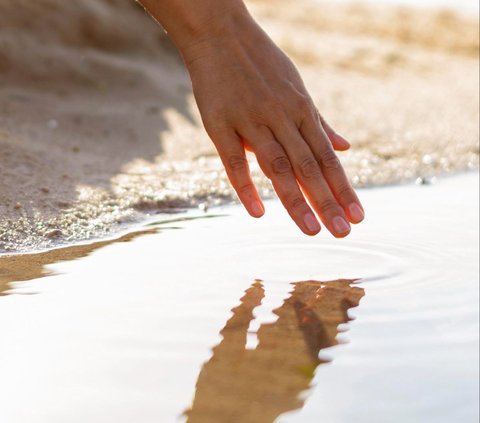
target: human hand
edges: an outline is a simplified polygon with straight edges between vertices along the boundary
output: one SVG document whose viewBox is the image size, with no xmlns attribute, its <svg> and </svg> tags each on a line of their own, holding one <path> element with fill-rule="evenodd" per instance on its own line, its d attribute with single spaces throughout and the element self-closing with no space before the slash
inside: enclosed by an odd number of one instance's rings
<svg viewBox="0 0 480 423">
<path fill-rule="evenodd" d="M 206 130 L 216 147 L 232 184 L 245 208 L 254 218 L 264 215 L 264 207 L 250 176 L 245 150 L 254 152 L 262 170 L 271 181 L 276 192 L 293 220 L 305 234 L 314 235 L 320 231 L 320 225 L 312 208 L 330 232 L 338 238 L 348 235 L 351 223 L 358 223 L 364 219 L 364 211 L 334 151 L 349 149 L 349 143 L 329 126 L 317 111 L 296 68 L 290 60 L 260 28 L 240 2 L 233 1 L 220 3 L 210 0 L 197 13 L 204 13 L 208 5 L 216 12 L 203 19 L 203 25 L 196 26 L 190 37 L 184 37 L 186 31 L 177 23 L 171 27 L 191 77 L 194 94 Z M 192 2 L 188 12 L 190 17 L 197 3 Z"/>
</svg>

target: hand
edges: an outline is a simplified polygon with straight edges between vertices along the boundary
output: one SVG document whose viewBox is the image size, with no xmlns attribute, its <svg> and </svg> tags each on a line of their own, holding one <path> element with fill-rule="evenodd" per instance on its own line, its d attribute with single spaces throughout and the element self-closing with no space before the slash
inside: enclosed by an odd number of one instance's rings
<svg viewBox="0 0 480 423">
<path fill-rule="evenodd" d="M 209 0 L 201 5 L 197 2 L 155 3 L 158 18 L 163 18 L 164 24 L 181 51 L 191 77 L 194 93 L 206 130 L 216 147 L 232 184 L 244 206 L 253 217 L 261 217 L 264 213 L 264 206 L 251 179 L 245 153 L 246 148 L 254 153 L 262 170 L 271 181 L 276 192 L 293 220 L 304 233 L 315 236 L 321 229 L 313 209 L 330 232 L 337 237 L 345 237 L 351 230 L 349 222 L 358 223 L 364 219 L 364 211 L 334 151 L 349 149 L 349 143 L 339 135 L 324 121 L 314 105 L 294 65 L 263 31 L 248 13 L 241 2 Z M 186 25 L 197 20 L 203 25 Z M 173 5 L 168 9 L 166 3 Z"/>
</svg>

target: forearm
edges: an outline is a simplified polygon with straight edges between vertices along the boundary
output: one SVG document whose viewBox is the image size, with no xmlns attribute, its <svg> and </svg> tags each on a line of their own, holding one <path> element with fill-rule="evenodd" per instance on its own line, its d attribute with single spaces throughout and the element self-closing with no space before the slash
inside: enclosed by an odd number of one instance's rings
<svg viewBox="0 0 480 423">
<path fill-rule="evenodd" d="M 251 18 L 242 0 L 139 0 L 149 13 L 161 24 L 177 47 L 182 51 L 199 42 L 223 35 L 234 30 L 239 25 L 232 25 L 243 21 L 249 21 Z"/>
</svg>

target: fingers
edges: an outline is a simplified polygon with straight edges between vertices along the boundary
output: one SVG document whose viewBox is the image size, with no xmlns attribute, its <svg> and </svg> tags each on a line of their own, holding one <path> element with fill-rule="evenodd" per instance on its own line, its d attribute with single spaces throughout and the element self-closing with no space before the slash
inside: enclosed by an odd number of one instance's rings
<svg viewBox="0 0 480 423">
<path fill-rule="evenodd" d="M 317 213 L 327 228 L 335 237 L 339 238 L 347 236 L 351 229 L 344 210 L 339 203 L 333 193 L 331 188 L 327 182 L 321 164 L 301 135 L 295 125 L 289 125 L 283 122 L 281 130 L 276 131 L 278 140 L 283 145 L 292 164 L 294 173 L 310 203 Z M 330 142 L 327 144 L 331 147 Z"/>
<path fill-rule="evenodd" d="M 257 218 L 263 216 L 265 209 L 251 178 L 247 159 L 246 159 L 244 147 L 240 139 L 232 128 L 215 132 L 214 134 L 210 133 L 227 173 L 227 175 L 240 200 L 250 215 Z"/>
<path fill-rule="evenodd" d="M 335 153 L 330 137 L 335 140 L 337 149 L 349 148 L 348 142 L 334 132 L 319 115 L 313 114 L 303 121 L 300 129 L 286 119 L 279 119 L 271 130 L 265 125 L 250 125 L 237 132 L 232 128 L 225 128 L 210 135 L 216 146 L 229 178 L 242 203 L 252 217 L 261 217 L 264 213 L 264 207 L 250 176 L 249 168 L 245 153 L 246 148 L 253 150 L 264 173 L 270 180 L 282 203 L 299 228 L 307 235 L 315 235 L 320 231 L 321 227 L 311 207 L 313 208 L 329 231 L 337 238 L 345 237 L 351 230 L 349 222 L 357 223 L 364 219 L 364 211 Z"/>
<path fill-rule="evenodd" d="M 347 176 L 336 155 L 324 129 L 326 124 L 319 125 L 317 119 L 313 117 L 304 120 L 300 129 L 301 134 L 308 144 L 319 165 L 323 175 L 333 195 L 343 209 L 348 219 L 352 223 L 360 223 L 364 218 L 364 210 L 358 198 L 349 181 Z"/>
<path fill-rule="evenodd" d="M 266 127 L 262 130 L 249 130 L 244 134 L 253 148 L 260 166 L 265 175 L 270 179 L 275 190 L 279 198 L 291 217 L 300 229 L 307 235 L 316 235 L 321 229 L 320 224 L 305 199 L 299 187 L 291 165 L 290 160 L 285 151 Z"/>
<path fill-rule="evenodd" d="M 317 115 L 324 130 L 332 144 L 334 150 L 339 151 L 344 151 L 349 149 L 351 145 L 345 138 L 333 130 L 329 124 L 325 121 L 321 115 L 317 111 Z"/>
</svg>

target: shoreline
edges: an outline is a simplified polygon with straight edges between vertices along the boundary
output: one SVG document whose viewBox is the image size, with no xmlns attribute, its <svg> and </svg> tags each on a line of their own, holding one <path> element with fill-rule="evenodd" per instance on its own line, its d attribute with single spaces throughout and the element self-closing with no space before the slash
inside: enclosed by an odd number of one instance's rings
<svg viewBox="0 0 480 423">
<path fill-rule="evenodd" d="M 84 249 L 96 244 L 105 245 L 120 242 L 124 239 L 128 239 L 136 234 L 141 235 L 155 230 L 148 229 L 153 223 L 161 221 L 168 223 L 174 221 L 184 221 L 222 216 L 222 213 L 216 214 L 210 214 L 225 209 L 235 208 L 243 210 L 242 204 L 237 200 L 225 200 L 225 202 L 220 202 L 212 206 L 204 208 L 204 205 L 187 207 L 176 209 L 172 209 L 164 211 L 160 210 L 152 214 L 139 214 L 136 218 L 122 224 L 118 225 L 118 229 L 112 228 L 112 231 L 104 236 L 95 237 L 84 239 L 76 239 L 39 249 L 29 249 L 17 251 L 0 250 L 0 259 L 24 256 L 36 256 L 42 254 L 51 254 L 58 250 L 74 248 Z M 399 187 L 411 187 L 417 185 L 434 185 L 441 181 L 473 175 L 479 175 L 479 169 L 471 169 L 452 173 L 433 175 L 425 177 L 419 177 L 415 180 L 408 180 L 390 184 L 366 186 L 359 189 L 359 195 L 366 191 L 387 189 Z M 267 202 L 278 201 L 277 197 L 267 197 L 262 199 Z M 248 217 L 247 211 L 245 214 Z"/>
<path fill-rule="evenodd" d="M 154 222 L 163 220 L 167 222 L 173 220 L 177 221 L 207 218 L 211 217 L 210 213 L 214 213 L 225 208 L 237 207 L 243 210 L 243 207 L 239 201 L 230 199 L 212 206 L 201 205 L 163 211 L 159 210 L 152 214 L 145 213 L 136 215 L 136 218 L 132 218 L 127 222 L 113 226 L 110 232 L 104 236 L 100 236 L 83 239 L 73 239 L 43 248 L 35 249 L 35 248 L 16 251 L 0 250 L 0 260 L 4 258 L 20 256 L 34 256 L 45 253 L 49 254 L 53 253 L 57 250 L 67 249 L 71 247 L 76 248 L 81 248 L 96 244 L 107 244 L 119 242 L 124 238 L 128 238 L 133 234 L 142 234 L 144 231 L 149 232 L 148 226 Z M 359 192 L 360 196 L 364 191 L 386 189 L 397 187 L 406 187 L 416 185 L 435 185 L 437 181 L 471 175 L 478 175 L 479 169 L 470 169 L 464 171 L 419 177 L 415 180 L 410 180 L 382 185 L 373 185 L 360 188 Z M 273 201 L 278 201 L 277 197 L 264 197 L 263 200 L 268 202 Z"/>
<path fill-rule="evenodd" d="M 10 253 L 0 252 L 0 296 L 7 290 L 10 283 L 17 281 L 25 281 L 52 275 L 44 269 L 48 266 L 56 263 L 74 260 L 87 256 L 99 249 L 122 242 L 129 242 L 143 236 L 161 233 L 164 229 L 169 230 L 179 228 L 191 221 L 230 217 L 234 216 L 243 220 L 257 220 L 250 217 L 244 210 L 242 204 L 238 203 L 221 204 L 203 211 L 197 208 L 187 209 L 173 213 L 152 215 L 125 228 L 109 237 L 90 239 L 52 247 L 47 249 Z M 463 179 L 468 180 L 474 179 L 478 182 L 480 175 L 478 170 L 440 177 L 436 177 L 427 184 L 409 183 L 362 188 L 359 193 L 360 197 L 373 195 L 381 195 L 380 191 L 388 193 L 392 190 L 432 189 L 437 189 L 437 185 L 452 184 Z M 267 215 L 253 223 L 267 227 L 279 218 L 277 211 L 277 217 Z M 331 238 L 322 225 L 322 232 L 315 237 L 309 237 L 305 236 L 306 242 L 318 240 L 321 242 L 324 237 Z M 265 201 L 267 206 L 273 205 L 278 209 L 279 199 L 268 199 Z M 280 206 L 281 221 L 288 220 L 288 213 Z M 290 230 L 296 230 L 294 223 L 289 221 Z M 354 224 L 352 233 L 358 228 Z"/>
<path fill-rule="evenodd" d="M 104 236 L 100 236 L 84 239 L 73 239 L 57 245 L 52 245 L 45 248 L 35 249 L 28 249 L 17 251 L 0 250 L 0 258 L 27 255 L 35 255 L 45 253 L 49 253 L 66 248 L 73 247 L 86 247 L 93 244 L 114 243 L 133 234 L 148 231 L 147 227 L 154 222 L 161 221 L 180 221 L 194 219 L 199 219 L 213 217 L 209 214 L 227 208 L 239 208 L 243 211 L 243 207 L 237 199 L 228 199 L 211 206 L 207 206 L 203 203 L 197 206 L 184 207 L 176 209 L 160 210 L 149 213 L 139 214 L 127 222 L 118 225 L 118 230 L 114 227 L 112 231 Z M 472 175 L 478 175 L 480 169 L 470 169 L 451 173 L 431 175 L 424 177 L 419 176 L 417 179 L 404 181 L 382 185 L 376 185 L 366 186 L 359 189 L 359 195 L 366 191 L 386 189 L 398 187 L 407 187 L 417 185 L 434 185 L 440 180 L 447 180 Z M 263 197 L 265 202 L 278 201 L 278 197 Z"/>
</svg>

